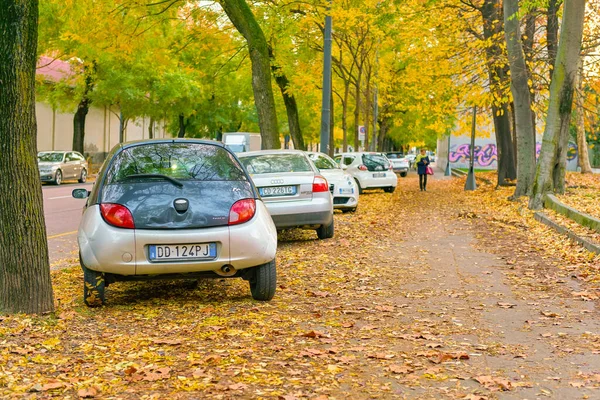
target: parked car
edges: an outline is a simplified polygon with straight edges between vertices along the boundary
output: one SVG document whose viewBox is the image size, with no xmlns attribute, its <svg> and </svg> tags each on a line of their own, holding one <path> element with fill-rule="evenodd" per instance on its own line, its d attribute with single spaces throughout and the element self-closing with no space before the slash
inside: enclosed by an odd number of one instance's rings
<svg viewBox="0 0 600 400">
<path fill-rule="evenodd" d="M 236 132 L 226 132 L 228 133 L 223 133 L 222 140 L 225 145 L 229 148 L 236 153 L 260 150 L 262 141 L 260 133 Z"/>
<path fill-rule="evenodd" d="M 239 153 L 238 157 L 251 176 L 276 225 L 277 229 L 292 228 L 296 227 L 316 230 L 319 239 L 333 238 L 334 234 L 333 202 L 328 183 L 304 151 L 295 150 L 265 150 L 255 152 Z"/>
<path fill-rule="evenodd" d="M 409 169 L 410 169 L 410 163 L 408 159 L 401 153 L 395 152 L 386 153 L 387 158 L 389 159 L 392 164 L 394 172 L 399 173 L 402 177 L 406 177 Z"/>
<path fill-rule="evenodd" d="M 343 212 L 356 211 L 359 199 L 358 187 L 352 176 L 341 168 L 335 161 L 326 154 L 314 152 L 308 152 L 307 154 L 321 173 L 327 180 L 329 184 L 329 189 L 333 196 L 333 203 L 334 209 L 339 209 Z"/>
<path fill-rule="evenodd" d="M 81 183 L 85 183 L 87 179 L 89 167 L 87 161 L 81 153 L 73 151 L 44 151 L 38 153 L 38 166 L 40 177 L 42 182 L 51 182 L 59 186 L 65 180 L 76 179 Z"/>
<path fill-rule="evenodd" d="M 392 164 L 383 153 L 367 152 L 358 152 L 354 153 L 342 153 L 335 156 L 334 158 L 339 165 L 353 176 L 358 186 L 360 195 L 365 189 L 382 188 L 386 192 L 393 193 L 397 185 L 397 177 L 393 170 Z"/>
<path fill-rule="evenodd" d="M 105 287 L 117 281 L 178 278 L 193 279 L 204 277 L 240 277 L 249 281 L 252 297 L 257 300 L 270 300 L 274 295 L 276 287 L 276 264 L 277 232 L 268 211 L 258 194 L 249 176 L 231 151 L 218 142 L 187 139 L 155 139 L 117 145 L 109 154 L 90 193 L 85 189 L 73 190 L 73 197 L 87 199 L 78 233 L 81 266 L 84 273 L 84 302 L 91 307 L 104 303 Z"/>
</svg>

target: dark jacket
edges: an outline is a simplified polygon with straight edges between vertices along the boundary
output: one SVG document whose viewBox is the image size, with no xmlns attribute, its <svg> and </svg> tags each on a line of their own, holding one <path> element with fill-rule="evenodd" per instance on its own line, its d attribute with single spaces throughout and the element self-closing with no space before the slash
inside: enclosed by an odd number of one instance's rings
<svg viewBox="0 0 600 400">
<path fill-rule="evenodd" d="M 419 175 L 423 175 L 426 174 L 426 167 L 429 166 L 430 162 L 428 156 L 426 156 L 419 160 L 419 161 L 417 164 L 417 171 Z"/>
</svg>

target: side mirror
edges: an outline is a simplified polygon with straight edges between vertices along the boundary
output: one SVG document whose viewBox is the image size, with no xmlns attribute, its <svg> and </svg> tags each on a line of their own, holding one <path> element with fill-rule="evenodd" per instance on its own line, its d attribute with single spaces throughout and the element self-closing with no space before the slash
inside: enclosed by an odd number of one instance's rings
<svg viewBox="0 0 600 400">
<path fill-rule="evenodd" d="M 91 192 L 86 189 L 74 189 L 72 192 L 72 197 L 75 198 L 80 199 L 84 199 L 88 198 Z"/>
</svg>

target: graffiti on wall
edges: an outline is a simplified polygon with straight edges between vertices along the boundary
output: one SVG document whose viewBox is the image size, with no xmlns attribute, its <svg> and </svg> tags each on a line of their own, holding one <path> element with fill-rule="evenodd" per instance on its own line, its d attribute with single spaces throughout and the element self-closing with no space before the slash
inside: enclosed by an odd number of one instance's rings
<svg viewBox="0 0 600 400">
<path fill-rule="evenodd" d="M 478 145 L 475 145 L 474 152 L 474 164 L 483 167 L 489 167 L 498 160 L 497 148 L 494 143 L 489 143 L 482 146 Z M 461 144 L 449 152 L 450 163 L 466 163 L 470 162 L 470 144 Z M 575 160 L 577 157 L 578 149 L 576 143 L 569 143 L 567 158 L 568 162 Z M 536 158 L 538 158 L 541 151 L 542 144 L 538 141 L 536 144 Z"/>
</svg>

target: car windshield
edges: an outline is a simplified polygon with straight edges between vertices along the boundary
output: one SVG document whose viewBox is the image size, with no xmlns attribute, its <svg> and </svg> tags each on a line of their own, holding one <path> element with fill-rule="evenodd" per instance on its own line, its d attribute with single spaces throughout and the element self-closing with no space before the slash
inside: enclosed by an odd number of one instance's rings
<svg viewBox="0 0 600 400">
<path fill-rule="evenodd" d="M 339 166 L 332 160 L 326 157 L 321 155 L 311 154 L 309 157 L 311 158 L 317 168 L 321 170 L 335 169 L 339 169 Z"/>
<path fill-rule="evenodd" d="M 301 154 L 265 154 L 261 155 L 257 155 L 239 158 L 240 160 L 247 169 L 249 173 L 254 174 L 283 173 L 286 172 L 307 172 L 312 171 L 311 165 L 306 157 Z"/>
<path fill-rule="evenodd" d="M 124 181 L 156 179 L 165 177 L 172 178 L 178 181 L 192 180 L 203 181 L 237 181 L 246 180 L 246 175 L 241 167 L 228 151 L 218 146 L 198 143 L 150 143 L 127 148 L 115 156 L 107 173 L 107 184 L 119 183 Z"/>
<path fill-rule="evenodd" d="M 60 162 L 62 161 L 64 157 L 64 153 L 50 152 L 46 152 L 48 153 L 39 153 L 38 156 L 38 162 Z"/>
</svg>

